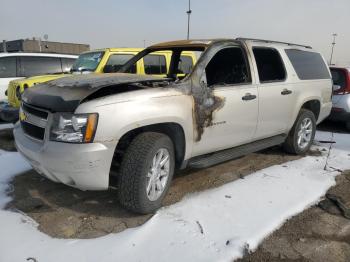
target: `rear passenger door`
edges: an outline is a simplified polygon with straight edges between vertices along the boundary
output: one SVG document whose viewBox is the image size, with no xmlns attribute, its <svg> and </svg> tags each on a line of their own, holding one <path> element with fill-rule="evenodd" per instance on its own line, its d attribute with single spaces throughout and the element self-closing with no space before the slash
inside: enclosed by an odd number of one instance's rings
<svg viewBox="0 0 350 262">
<path fill-rule="evenodd" d="M 253 52 L 256 64 L 258 77 L 260 83 L 258 87 L 259 95 L 259 113 L 257 131 L 254 139 L 260 139 L 288 132 L 287 131 L 287 126 L 292 115 L 295 102 L 293 91 L 293 84 L 288 82 L 288 76 L 280 53 L 277 49 L 268 47 L 253 47 Z"/>
</svg>

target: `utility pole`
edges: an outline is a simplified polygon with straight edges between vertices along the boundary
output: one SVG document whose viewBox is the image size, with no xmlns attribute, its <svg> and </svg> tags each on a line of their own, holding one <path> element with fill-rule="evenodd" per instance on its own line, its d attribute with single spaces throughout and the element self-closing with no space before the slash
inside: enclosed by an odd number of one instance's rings
<svg viewBox="0 0 350 262">
<path fill-rule="evenodd" d="M 332 47 L 330 61 L 329 65 L 332 65 L 332 62 L 334 50 L 336 43 L 335 38 L 336 40 L 337 34 L 335 33 L 333 33 L 332 37 L 333 35 L 333 38 Z"/>
<path fill-rule="evenodd" d="M 189 0 L 189 7 L 187 12 L 186 12 L 188 16 L 188 20 L 187 31 L 187 40 L 189 40 L 190 30 L 190 16 L 192 12 L 191 7 L 191 0 Z"/>
</svg>

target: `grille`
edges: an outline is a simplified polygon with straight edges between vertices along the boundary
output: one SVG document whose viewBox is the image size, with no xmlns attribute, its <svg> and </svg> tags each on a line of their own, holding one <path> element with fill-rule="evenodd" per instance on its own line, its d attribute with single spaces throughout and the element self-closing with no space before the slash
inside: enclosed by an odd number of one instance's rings
<svg viewBox="0 0 350 262">
<path fill-rule="evenodd" d="M 44 140 L 45 136 L 45 130 L 49 113 L 40 109 L 24 103 L 22 103 L 20 113 L 20 120 L 22 129 L 25 134 L 29 136 L 38 140 Z"/>
<path fill-rule="evenodd" d="M 44 140 L 45 133 L 45 129 L 34 125 L 27 122 L 21 121 L 21 126 L 24 132 L 28 135 L 36 139 L 43 140 Z"/>
<path fill-rule="evenodd" d="M 29 106 L 23 103 L 22 106 L 23 111 L 24 111 L 31 114 L 32 115 L 36 116 L 42 119 L 47 120 L 48 116 L 48 113 L 39 109 L 37 109 L 31 106 Z"/>
</svg>

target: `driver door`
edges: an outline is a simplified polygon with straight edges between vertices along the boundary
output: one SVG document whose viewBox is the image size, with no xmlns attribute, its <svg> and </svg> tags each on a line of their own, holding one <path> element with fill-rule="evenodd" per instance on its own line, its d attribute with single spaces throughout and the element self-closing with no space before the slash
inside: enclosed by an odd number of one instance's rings
<svg viewBox="0 0 350 262">
<path fill-rule="evenodd" d="M 205 84 L 204 88 L 208 88 L 212 95 L 221 98 L 223 102 L 222 106 L 212 113 L 212 120 L 209 126 L 204 128 L 200 140 L 194 143 L 193 148 L 193 156 L 196 156 L 233 147 L 248 143 L 252 141 L 256 131 L 258 118 L 258 93 L 257 86 L 252 83 L 252 76 L 246 54 L 242 47 L 238 46 L 230 46 L 218 50 L 210 60 L 207 65 L 205 71 L 205 77 L 201 79 Z"/>
</svg>

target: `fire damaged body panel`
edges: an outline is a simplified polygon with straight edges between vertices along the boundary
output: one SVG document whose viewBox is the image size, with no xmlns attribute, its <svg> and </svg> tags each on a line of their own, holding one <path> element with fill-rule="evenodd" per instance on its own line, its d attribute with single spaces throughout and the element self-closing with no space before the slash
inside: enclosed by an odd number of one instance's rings
<svg viewBox="0 0 350 262">
<path fill-rule="evenodd" d="M 22 99 L 26 103 L 43 108 L 47 109 L 54 112 L 74 112 L 75 110 L 84 99 L 103 88 L 107 87 L 111 89 L 111 92 L 117 93 L 121 93 L 124 91 L 121 87 L 122 84 L 127 85 L 127 84 L 138 83 L 163 82 L 167 80 L 155 77 L 129 74 L 121 74 L 115 73 L 113 74 L 95 74 L 72 76 L 40 84 L 32 88 L 29 92 L 25 92 Z"/>
<path fill-rule="evenodd" d="M 159 166 L 144 171 L 152 187 L 150 173 L 159 172 L 151 179 L 158 179 L 156 188 L 168 188 L 168 184 L 162 185 L 160 181 L 161 174 L 167 170 L 184 167 L 196 159 L 197 166 L 204 166 L 208 163 L 216 164 L 238 155 L 234 148 L 240 148 L 240 152 L 251 152 L 283 142 L 287 138 L 294 139 L 293 133 L 303 133 L 303 140 L 311 131 L 304 127 L 301 132 L 294 131 L 301 115 L 319 123 L 330 113 L 332 84 L 330 78 L 301 81 L 297 76 L 285 53 L 286 48 L 320 55 L 308 47 L 262 40 L 241 40 L 220 39 L 216 40 L 198 40 L 178 41 L 159 44 L 147 48 L 132 58 L 115 74 L 92 74 L 60 79 L 36 86 L 24 93 L 21 120 L 15 127 L 14 132 L 17 148 L 30 162 L 38 172 L 53 180 L 85 190 L 103 190 L 108 188 L 110 176 L 116 176 L 120 187 L 126 186 L 143 174 L 133 174 L 133 179 L 129 179 L 128 175 L 137 170 L 139 162 L 150 161 L 143 166 L 150 166 L 171 161 L 164 171 Z M 165 78 L 127 74 L 129 68 L 145 56 L 161 50 L 172 51 L 172 56 L 168 73 Z M 128 195 L 126 201 L 123 195 L 119 195 L 126 207 L 138 212 L 148 212 L 160 206 L 161 202 L 148 202 L 144 199 L 131 202 L 134 196 Z M 200 52 L 200 58 L 188 74 L 180 77 L 181 51 Z M 148 152 L 160 152 L 160 159 L 149 160 Z M 130 207 L 131 203 L 149 203 L 148 208 Z M 57 156 L 56 164 L 43 160 Z M 100 182 L 96 182 L 95 171 L 99 172 Z M 128 170 L 129 163 L 134 163 L 135 168 Z M 62 155 L 72 153 L 73 159 Z M 135 147 L 134 141 L 139 141 L 140 145 Z M 152 147 L 162 144 L 158 149 Z M 129 161 L 127 165 L 123 165 L 124 161 Z M 310 143 L 302 150 L 307 150 Z"/>
</svg>

